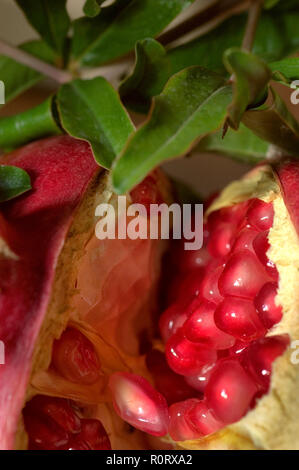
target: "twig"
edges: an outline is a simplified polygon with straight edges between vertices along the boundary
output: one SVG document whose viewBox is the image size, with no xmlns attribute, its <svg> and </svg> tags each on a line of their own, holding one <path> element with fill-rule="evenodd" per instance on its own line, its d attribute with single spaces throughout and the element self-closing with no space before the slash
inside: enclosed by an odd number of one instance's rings
<svg viewBox="0 0 299 470">
<path fill-rule="evenodd" d="M 60 84 L 66 83 L 72 80 L 72 76 L 68 71 L 64 71 L 57 68 L 47 63 L 16 47 L 14 47 L 2 40 L 0 40 L 0 53 L 24 65 L 28 66 L 33 69 L 50 78 Z"/>
<path fill-rule="evenodd" d="M 223 19 L 237 11 L 239 12 L 248 7 L 248 0 L 220 0 L 205 10 L 198 13 L 189 18 L 171 29 L 160 35 L 157 39 L 162 45 L 167 45 L 181 37 L 202 26 L 212 21 L 214 22 L 218 17 L 223 17 Z"/>
<path fill-rule="evenodd" d="M 255 35 L 259 19 L 264 1 L 262 0 L 252 0 L 252 4 L 248 12 L 248 19 L 246 29 L 243 40 L 242 45 L 243 50 L 251 51 L 254 43 Z"/>
</svg>

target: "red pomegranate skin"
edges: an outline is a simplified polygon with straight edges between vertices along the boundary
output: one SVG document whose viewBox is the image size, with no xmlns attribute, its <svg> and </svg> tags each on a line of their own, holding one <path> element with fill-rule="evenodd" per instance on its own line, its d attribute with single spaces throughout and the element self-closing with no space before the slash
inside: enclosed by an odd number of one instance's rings
<svg viewBox="0 0 299 470">
<path fill-rule="evenodd" d="M 15 256 L 9 257 L 2 255 L 0 261 L 0 288 L 1 292 L 0 313 L 0 338 L 5 344 L 5 364 L 0 366 L 0 449 L 14 449 L 15 435 L 19 418 L 23 405 L 31 368 L 34 347 L 49 304 L 51 289 L 59 256 L 76 211 L 89 185 L 100 170 L 87 143 L 67 136 L 47 138 L 30 144 L 10 154 L 2 159 L 2 163 L 17 166 L 27 171 L 31 179 L 33 189 L 21 196 L 1 205 L 0 218 L 0 234 Z"/>
</svg>

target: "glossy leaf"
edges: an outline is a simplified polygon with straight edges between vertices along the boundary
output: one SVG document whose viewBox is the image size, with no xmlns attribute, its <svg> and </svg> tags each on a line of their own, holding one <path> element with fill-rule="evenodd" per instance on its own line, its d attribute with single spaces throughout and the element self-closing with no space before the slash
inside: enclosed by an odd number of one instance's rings
<svg viewBox="0 0 299 470">
<path fill-rule="evenodd" d="M 59 134 L 61 132 L 55 120 L 53 113 L 53 98 L 48 98 L 46 101 L 35 107 L 13 116 L 5 117 L 0 119 L 0 148 L 6 150 L 12 149 L 22 145 L 32 140 L 51 135 Z"/>
<path fill-rule="evenodd" d="M 75 22 L 74 28 L 74 39 L 72 51 L 73 60 L 80 61 L 83 65 L 96 66 L 117 58 L 125 54 L 134 48 L 136 41 L 149 37 L 154 37 L 160 32 L 186 7 L 192 4 L 194 0 L 174 0 L 170 1 L 160 0 L 119 0 L 109 7 L 103 8 L 98 16 L 93 19 L 80 19 Z M 83 38 L 83 43 L 79 40 Z"/>
<path fill-rule="evenodd" d="M 5 56 L 0 55 L 0 79 L 5 83 L 5 101 L 6 103 L 41 80 L 43 77 L 40 73 Z M 42 41 L 31 41 L 20 46 L 20 48 L 45 61 L 49 63 L 53 63 L 56 57 L 52 50 Z"/>
<path fill-rule="evenodd" d="M 119 89 L 120 95 L 125 105 L 137 111 L 146 113 L 150 106 L 152 97 L 159 94 L 171 73 L 171 63 L 163 46 L 153 39 L 150 38 L 137 42 L 135 50 L 136 58 L 136 63 L 132 74 L 123 81 Z"/>
<path fill-rule="evenodd" d="M 241 124 L 237 132 L 230 127 L 224 137 L 222 130 L 221 130 L 209 135 L 200 141 L 197 147 L 198 150 L 204 152 L 220 153 L 236 160 L 254 164 L 266 157 L 268 146 L 267 142 L 259 138 L 249 129 L 242 124 Z"/>
<path fill-rule="evenodd" d="M 281 148 L 290 153 L 298 155 L 299 141 L 299 124 L 287 108 L 285 103 L 274 89 L 270 86 L 271 104 L 264 105 L 259 108 L 252 110 L 246 112 L 243 117 L 243 123 L 255 133 L 260 138 Z"/>
<path fill-rule="evenodd" d="M 91 144 L 96 161 L 104 167 L 109 168 L 115 158 L 122 150 L 130 135 L 134 131 L 134 127 L 128 115 L 122 105 L 118 95 L 111 85 L 102 76 L 91 80 L 82 80 L 78 79 L 62 86 L 57 95 L 57 106 L 62 125 L 66 132 L 75 137 L 87 141 Z"/>
<path fill-rule="evenodd" d="M 280 81 L 281 79 L 287 83 L 297 79 L 299 79 L 299 57 L 293 57 L 287 59 L 269 64 L 269 66 L 272 71 L 274 75 L 274 78 Z"/>
<path fill-rule="evenodd" d="M 167 84 L 162 94 L 155 99 L 153 109 L 148 121 L 132 136 L 123 152 L 115 163 L 112 173 L 112 179 L 115 190 L 119 193 L 126 192 L 143 179 L 148 172 L 164 161 L 184 154 L 198 139 L 220 127 L 223 123 L 226 115 L 226 108 L 231 99 L 231 86 L 226 86 L 222 77 L 200 67 L 190 67 L 172 77 Z"/>
<path fill-rule="evenodd" d="M 0 165 L 0 202 L 4 202 L 24 193 L 25 192 L 31 189 L 31 184 L 29 175 L 22 169 L 17 167 L 6 165 Z"/>
<path fill-rule="evenodd" d="M 134 71 L 121 85 L 120 93 L 126 105 L 135 111 L 144 112 L 149 110 L 150 98 L 161 93 L 168 79 L 175 73 L 187 67 L 194 65 L 199 65 L 223 74 L 227 74 L 223 62 L 223 54 L 228 48 L 241 45 L 247 19 L 247 15 L 237 15 L 227 20 L 218 27 L 207 34 L 177 47 L 168 50 L 166 54 L 162 46 L 152 39 L 142 40 L 136 48 L 136 61 Z M 262 16 L 258 26 L 253 49 L 253 53 L 268 62 L 279 60 L 286 54 L 288 47 L 284 39 L 284 31 L 282 26 L 275 16 L 265 12 Z"/>
<path fill-rule="evenodd" d="M 62 55 L 66 38 L 70 24 L 70 20 L 66 8 L 66 0 L 15 0 L 24 13 L 28 21 L 37 31 L 47 44 Z"/>
<path fill-rule="evenodd" d="M 224 55 L 224 62 L 229 73 L 233 75 L 233 99 L 228 108 L 228 121 L 230 126 L 235 129 L 238 129 L 241 120 L 244 113 L 249 106 L 264 101 L 267 96 L 267 85 L 271 77 L 271 71 L 263 61 L 258 57 L 248 52 L 235 48 L 233 48 L 226 51 Z"/>
<path fill-rule="evenodd" d="M 86 16 L 90 17 L 94 17 L 96 16 L 100 13 L 101 9 L 100 5 L 106 0 L 86 0 L 86 1 L 83 8 L 83 12 L 84 12 Z"/>
</svg>

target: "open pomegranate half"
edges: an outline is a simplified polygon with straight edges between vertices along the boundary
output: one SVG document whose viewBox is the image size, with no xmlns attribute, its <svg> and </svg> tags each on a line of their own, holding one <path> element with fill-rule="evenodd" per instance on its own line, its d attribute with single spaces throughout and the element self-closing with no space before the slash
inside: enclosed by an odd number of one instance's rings
<svg viewBox="0 0 299 470">
<path fill-rule="evenodd" d="M 170 408 L 169 438 L 162 438 L 166 442 L 172 442 L 177 448 L 196 449 L 299 449 L 299 411 L 299 369 L 297 361 L 292 360 L 292 343 L 299 340 L 299 163 L 286 161 L 278 166 L 260 165 L 242 179 L 229 185 L 207 208 L 203 248 L 196 252 L 184 252 L 180 248 L 174 252 L 172 269 L 176 274 L 169 288 L 169 306 L 160 319 L 160 332 L 163 345 L 159 344 L 154 354 L 166 358 L 169 376 L 168 385 L 174 373 L 178 383 L 177 392 L 181 383 L 181 399 L 172 395 L 167 397 Z M 166 371 L 162 373 L 157 358 L 149 363 L 158 389 L 163 393 L 167 387 Z"/>
<path fill-rule="evenodd" d="M 33 190 L 1 206 L 0 232 L 1 236 L 0 273 L 0 338 L 5 347 L 5 364 L 0 366 L 0 449 L 132 449 L 145 448 L 144 435 L 119 418 L 113 408 L 111 394 L 108 389 L 109 376 L 114 373 L 132 377 L 132 372 L 147 376 L 142 348 L 149 341 L 155 326 L 154 318 L 157 307 L 157 283 L 160 273 L 160 263 L 165 243 L 159 240 L 97 239 L 95 235 L 96 222 L 95 209 L 102 202 L 116 206 L 117 198 L 111 189 L 107 173 L 96 164 L 88 143 L 64 135 L 34 142 L 2 158 L 2 162 L 21 167 L 30 174 Z M 127 198 L 128 205 L 132 201 L 146 204 L 167 200 L 170 193 L 168 183 L 158 170 L 148 177 Z M 167 407 L 161 398 L 162 416 L 167 423 Z M 163 424 L 162 429 L 153 426 L 153 432 L 159 435 L 167 433 Z"/>
</svg>

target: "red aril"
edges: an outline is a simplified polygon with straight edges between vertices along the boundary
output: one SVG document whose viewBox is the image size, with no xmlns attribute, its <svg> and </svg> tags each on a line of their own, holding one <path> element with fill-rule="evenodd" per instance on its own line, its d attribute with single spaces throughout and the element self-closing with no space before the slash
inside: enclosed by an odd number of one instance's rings
<svg viewBox="0 0 299 470">
<path fill-rule="evenodd" d="M 219 279 L 222 274 L 223 270 L 223 264 L 215 263 L 211 262 L 207 267 L 205 276 L 203 278 L 200 287 L 200 295 L 205 299 L 210 302 L 217 304 L 224 299 L 219 292 L 218 283 Z"/>
<path fill-rule="evenodd" d="M 237 227 L 242 220 L 245 216 L 248 205 L 247 201 L 227 207 L 221 209 L 213 212 L 208 216 L 208 230 L 211 232 L 217 228 L 220 224 L 225 223 L 229 223 Z"/>
<path fill-rule="evenodd" d="M 198 439 L 200 435 L 191 424 L 187 420 L 187 415 L 190 410 L 200 401 L 196 399 L 190 399 L 185 401 L 176 403 L 171 406 L 169 410 L 170 420 L 169 429 L 169 433 L 171 437 L 174 441 L 180 441 Z"/>
<path fill-rule="evenodd" d="M 155 387 L 165 398 L 168 404 L 169 405 L 193 397 L 195 391 L 185 381 L 183 377 L 173 372 L 169 367 L 165 358 L 165 356 L 161 351 L 155 350 L 151 350 L 146 357 L 146 364 L 153 377 Z"/>
<path fill-rule="evenodd" d="M 207 247 L 209 252 L 212 257 L 218 258 L 222 258 L 226 257 L 229 253 L 231 249 L 235 233 L 233 224 L 227 224 L 223 223 L 218 225 L 211 233 L 209 239 Z"/>
<path fill-rule="evenodd" d="M 186 416 L 186 420 L 201 436 L 205 436 L 216 432 L 224 426 L 224 423 L 217 419 L 207 405 L 205 400 L 203 400 L 198 402 L 192 407 L 188 410 Z"/>
<path fill-rule="evenodd" d="M 232 423 L 241 419 L 245 415 L 256 392 L 257 388 L 252 378 L 250 377 L 237 360 L 229 359 L 218 362 L 214 369 L 207 385 L 205 393 L 208 406 L 216 416 L 220 420 L 227 424 Z"/>
<path fill-rule="evenodd" d="M 94 383 L 100 378 L 100 363 L 93 345 L 81 332 L 73 328 L 67 328 L 62 334 L 60 338 L 54 342 L 52 354 L 52 365 L 63 377 L 72 382 L 85 384 L 89 385 Z"/>
<path fill-rule="evenodd" d="M 269 281 L 269 279 L 262 265 L 254 254 L 248 250 L 243 250 L 232 255 L 228 261 L 219 280 L 219 290 L 222 296 L 235 296 L 244 298 L 253 299 L 265 283 Z"/>
<path fill-rule="evenodd" d="M 249 227 L 243 227 L 245 228 L 241 229 L 237 236 L 234 244 L 232 248 L 232 252 L 235 253 L 242 250 L 248 250 L 254 252 L 253 245 L 253 241 L 257 235 L 258 233 L 257 231 Z"/>
<path fill-rule="evenodd" d="M 276 283 L 266 283 L 262 288 L 258 294 L 255 299 L 255 305 L 261 319 L 264 325 L 269 329 L 276 324 L 279 323 L 282 317 L 282 309 L 280 305 L 276 305 L 275 299 L 277 295 L 277 291 L 278 287 Z"/>
<path fill-rule="evenodd" d="M 187 377 L 184 377 L 184 379 L 189 386 L 203 394 L 206 386 L 214 368 L 215 364 L 210 364 L 212 365 L 207 365 L 202 367 L 201 371 L 196 375 Z"/>
<path fill-rule="evenodd" d="M 206 347 L 188 340 L 184 335 L 180 329 L 179 331 L 170 338 L 166 344 L 165 352 L 167 361 L 171 369 L 177 373 L 186 376 L 191 376 L 199 373 L 204 365 L 211 364 L 215 362 L 217 354 L 215 350 Z"/>
<path fill-rule="evenodd" d="M 215 304 L 203 300 L 200 304 L 186 321 L 183 328 L 183 331 L 186 337 L 191 341 L 200 343 L 208 347 L 216 349 L 229 349 L 235 342 L 235 338 L 221 331 L 216 325 L 214 319 L 214 313 L 216 308 Z"/>
<path fill-rule="evenodd" d="M 247 219 L 250 225 L 251 225 L 258 230 L 262 231 L 269 230 L 273 224 L 274 212 L 272 203 L 267 203 L 258 199 L 256 199 L 251 202 L 247 214 Z"/>
<path fill-rule="evenodd" d="M 81 432 L 74 437 L 72 439 L 68 447 L 68 450 L 111 450 L 111 446 L 109 438 L 101 422 L 95 419 L 81 419 Z"/>
<path fill-rule="evenodd" d="M 150 204 L 158 204 L 163 201 L 157 189 L 157 185 L 155 175 L 155 171 L 149 175 L 130 192 L 130 195 L 134 204 L 139 204 L 144 205 L 146 209 L 148 214 L 150 213 Z"/>
<path fill-rule="evenodd" d="M 163 396 L 153 388 L 147 380 L 140 376 L 131 373 L 123 372 L 119 372 L 111 375 L 109 381 L 109 386 L 112 394 L 114 407 L 118 415 L 124 420 L 136 428 L 155 436 L 164 436 L 168 431 L 169 419 L 167 402 Z"/>
<path fill-rule="evenodd" d="M 260 320 L 253 303 L 249 300 L 235 297 L 226 297 L 223 301 L 217 308 L 215 312 L 215 323 L 219 329 L 240 340 L 247 341 L 251 341 L 266 334 L 266 329 Z"/>
<path fill-rule="evenodd" d="M 267 272 L 273 279 L 277 281 L 279 276 L 278 277 L 278 272 L 274 263 L 268 258 L 267 253 L 270 247 L 270 245 L 268 239 L 268 232 L 260 232 L 256 237 L 253 242 L 253 246 L 256 253 L 259 259 L 264 266 Z"/>
<path fill-rule="evenodd" d="M 165 310 L 160 317 L 159 322 L 159 328 L 160 334 L 164 342 L 167 342 L 170 337 L 177 332 L 179 328 L 181 328 L 194 308 L 196 308 L 192 306 L 198 303 L 190 303 L 185 299 L 177 301 Z"/>
<path fill-rule="evenodd" d="M 253 378 L 260 384 L 264 391 L 267 391 L 269 387 L 273 361 L 278 357 L 281 356 L 286 349 L 289 343 L 289 339 L 288 335 L 278 335 L 260 339 L 251 344 L 248 350 L 246 365 Z"/>
</svg>

